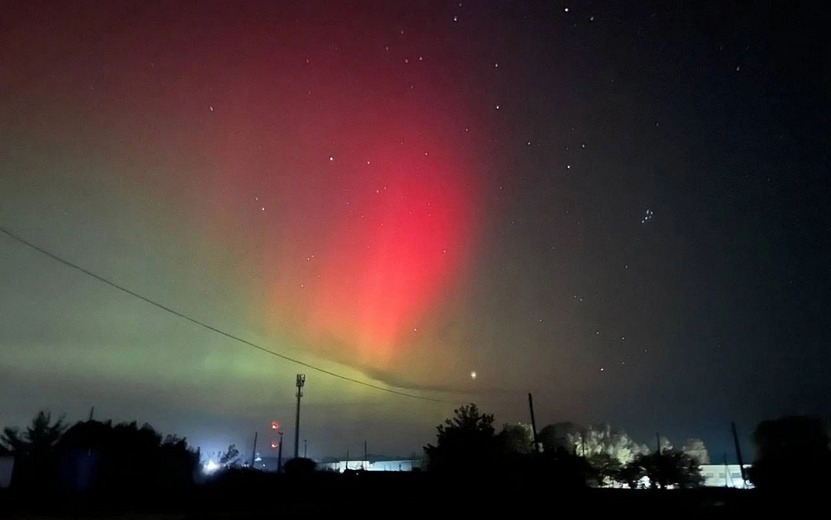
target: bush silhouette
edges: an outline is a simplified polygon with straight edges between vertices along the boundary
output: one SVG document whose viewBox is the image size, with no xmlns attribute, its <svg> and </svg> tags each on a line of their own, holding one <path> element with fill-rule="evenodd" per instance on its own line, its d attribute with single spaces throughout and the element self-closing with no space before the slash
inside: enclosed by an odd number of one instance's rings
<svg viewBox="0 0 831 520">
<path fill-rule="evenodd" d="M 90 421 L 77 423 L 66 432 L 56 446 L 60 469 L 59 478 L 61 487 L 72 490 L 106 490 L 115 491 L 164 490 L 181 489 L 191 485 L 198 466 L 198 455 L 188 447 L 184 439 L 169 436 L 166 440 L 148 424 L 138 427 L 136 422 L 113 425 L 109 422 Z"/>
<path fill-rule="evenodd" d="M 828 424 L 818 417 L 806 416 L 788 416 L 763 422 L 759 423 L 752 436 L 755 447 L 755 456 L 754 461 L 748 473 L 749 478 L 756 488 L 761 490 L 793 492 L 799 490 L 814 490 L 827 489 L 831 482 L 831 453 Z"/>
<path fill-rule="evenodd" d="M 315 473 L 317 465 L 313 459 L 299 457 L 291 459 L 286 462 L 283 467 L 285 474 L 292 476 L 307 476 Z"/>
</svg>

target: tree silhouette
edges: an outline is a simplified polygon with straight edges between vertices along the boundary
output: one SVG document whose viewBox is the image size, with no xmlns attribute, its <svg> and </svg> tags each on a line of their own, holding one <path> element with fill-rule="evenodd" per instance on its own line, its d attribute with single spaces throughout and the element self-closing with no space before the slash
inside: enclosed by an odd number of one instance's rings
<svg viewBox="0 0 831 520">
<path fill-rule="evenodd" d="M 647 476 L 645 468 L 639 463 L 634 460 L 620 468 L 617 475 L 618 482 L 624 483 L 631 489 L 637 489 L 641 487 L 642 479 Z"/>
<path fill-rule="evenodd" d="M 62 416 L 53 422 L 51 414 L 48 410 L 40 410 L 32 420 L 31 424 L 23 432 L 17 427 L 5 427 L 0 438 L 0 443 L 15 456 L 15 462 L 12 485 L 18 487 L 46 486 L 53 481 L 55 466 L 54 449 L 67 427 Z"/>
<path fill-rule="evenodd" d="M 227 469 L 237 467 L 239 464 L 239 459 L 240 453 L 234 443 L 228 446 L 226 451 L 220 455 L 219 459 L 219 463 L 222 467 Z"/>
<path fill-rule="evenodd" d="M 590 485 L 598 487 L 610 486 L 617 482 L 621 482 L 621 471 L 623 464 L 616 458 L 608 453 L 602 452 L 588 456 L 587 459 L 593 471 L 591 477 Z"/>
<path fill-rule="evenodd" d="M 41 409 L 32 420 L 30 424 L 23 433 L 18 427 L 5 427 L 0 438 L 0 443 L 16 456 L 35 456 L 49 453 L 61 437 L 67 427 L 62 416 L 52 423 L 51 412 Z"/>
<path fill-rule="evenodd" d="M 512 454 L 530 454 L 533 450 L 533 434 L 531 425 L 520 423 L 515 424 L 504 424 L 502 429 L 498 435 L 500 442 L 507 453 Z"/>
<path fill-rule="evenodd" d="M 681 449 L 685 453 L 686 453 L 692 457 L 700 464 L 710 464 L 710 459 L 709 452 L 702 440 L 697 438 L 690 438 L 686 440 Z"/>
<path fill-rule="evenodd" d="M 437 442 L 424 447 L 426 459 L 426 470 L 434 472 L 478 472 L 491 466 L 500 454 L 500 446 L 493 426 L 494 416 L 480 412 L 476 404 L 470 403 L 454 410 L 454 416 L 445 420 L 444 424 L 437 426 Z"/>
<path fill-rule="evenodd" d="M 499 434 L 495 433 L 493 415 L 480 412 L 476 404 L 472 403 L 454 410 L 454 415 L 437 427 L 437 443 L 425 445 L 426 469 L 430 473 L 454 477 L 461 476 L 468 482 L 474 481 L 483 488 L 500 483 L 527 490 L 572 489 L 585 488 L 592 469 L 586 459 L 563 447 L 537 452 L 531 449 L 533 445 L 531 429 L 522 425 L 505 426 Z"/>
<path fill-rule="evenodd" d="M 572 439 L 580 438 L 584 427 L 572 422 L 560 422 L 544 426 L 538 433 L 538 440 L 541 444 L 544 452 L 554 452 L 560 449 L 575 453 L 575 445 Z"/>
<path fill-rule="evenodd" d="M 670 487 L 686 489 L 699 487 L 703 484 L 704 480 L 701 474 L 698 462 L 695 458 L 679 450 L 667 449 L 660 452 L 639 455 L 627 465 L 625 472 L 627 482 L 637 482 L 633 477 L 640 475 L 648 477 L 650 487 L 660 489 L 666 489 Z"/>
<path fill-rule="evenodd" d="M 545 426 L 537 436 L 545 450 L 565 449 L 575 454 L 588 458 L 600 454 L 606 454 L 617 460 L 621 465 L 632 461 L 637 454 L 648 453 L 648 449 L 645 445 L 636 443 L 622 430 L 613 428 L 607 423 L 589 425 L 585 426 L 570 422 L 561 422 Z"/>
<path fill-rule="evenodd" d="M 787 416 L 778 419 L 762 421 L 757 426 L 752 436 L 755 447 L 755 457 L 752 465 L 749 469 L 749 478 L 756 488 L 764 490 L 793 492 L 799 489 L 811 491 L 828 488 L 831 483 L 831 449 L 829 445 L 829 425 L 819 417 L 807 416 Z"/>
</svg>

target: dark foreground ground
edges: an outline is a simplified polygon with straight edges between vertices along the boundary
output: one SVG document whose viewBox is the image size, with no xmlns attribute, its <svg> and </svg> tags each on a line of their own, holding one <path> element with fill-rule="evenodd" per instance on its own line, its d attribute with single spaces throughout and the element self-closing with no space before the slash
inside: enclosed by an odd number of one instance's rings
<svg viewBox="0 0 831 520">
<path fill-rule="evenodd" d="M 802 495 L 770 497 L 753 490 L 710 488 L 678 490 L 583 489 L 550 482 L 528 482 L 484 476 L 472 477 L 438 478 L 421 473 L 320 474 L 288 477 L 284 475 L 238 475 L 220 482 L 208 482 L 185 491 L 171 492 L 74 493 L 47 491 L 23 493 L 0 489 L 0 519 L 93 519 L 168 520 L 297 518 L 306 517 L 423 518 L 553 518 L 558 517 L 607 518 L 699 518 L 774 518 L 786 515 L 811 516 L 824 497 Z"/>
</svg>

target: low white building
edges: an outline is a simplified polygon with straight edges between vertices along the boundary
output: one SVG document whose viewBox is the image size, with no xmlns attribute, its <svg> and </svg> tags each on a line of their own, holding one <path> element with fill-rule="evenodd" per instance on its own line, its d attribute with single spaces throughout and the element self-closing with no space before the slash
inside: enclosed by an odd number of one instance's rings
<svg viewBox="0 0 831 520">
<path fill-rule="evenodd" d="M 320 470 L 329 471 L 333 471 L 341 473 L 348 469 L 349 470 L 382 471 L 412 471 L 420 468 L 420 460 L 403 459 L 405 460 L 382 460 L 376 461 L 358 460 L 354 460 L 320 463 L 316 466 Z"/>
<path fill-rule="evenodd" d="M 741 466 L 737 464 L 708 464 L 700 466 L 701 475 L 704 477 L 704 486 L 711 487 L 719 487 L 740 488 L 744 489 L 753 487 L 749 480 L 743 479 Z M 745 478 L 750 465 L 745 463 L 744 468 Z"/>
</svg>

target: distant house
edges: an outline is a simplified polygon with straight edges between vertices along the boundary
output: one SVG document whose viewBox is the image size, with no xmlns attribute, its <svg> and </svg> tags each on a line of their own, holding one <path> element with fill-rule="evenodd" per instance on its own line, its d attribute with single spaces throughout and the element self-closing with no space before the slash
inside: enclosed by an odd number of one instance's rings
<svg viewBox="0 0 831 520">
<path fill-rule="evenodd" d="M 749 488 L 753 485 L 742 478 L 742 471 L 740 465 L 736 464 L 708 464 L 700 466 L 701 475 L 704 479 L 704 486 L 710 487 Z M 744 468 L 746 475 L 750 465 L 745 463 Z"/>
</svg>

